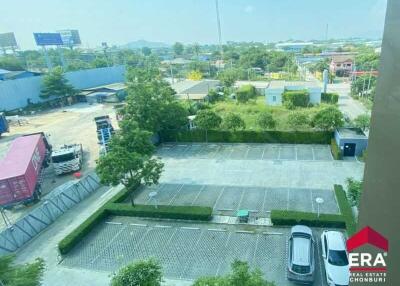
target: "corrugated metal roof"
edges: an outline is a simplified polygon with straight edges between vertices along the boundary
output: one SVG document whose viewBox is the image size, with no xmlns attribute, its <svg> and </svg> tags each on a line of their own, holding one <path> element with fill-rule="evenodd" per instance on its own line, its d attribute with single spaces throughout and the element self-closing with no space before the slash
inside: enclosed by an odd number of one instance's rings
<svg viewBox="0 0 400 286">
<path fill-rule="evenodd" d="M 25 172 L 32 158 L 32 156 L 39 141 L 41 137 L 40 133 L 35 135 L 23 136 L 17 138 L 12 142 L 8 152 L 0 163 L 0 180 L 11 177 L 23 175 Z"/>
</svg>

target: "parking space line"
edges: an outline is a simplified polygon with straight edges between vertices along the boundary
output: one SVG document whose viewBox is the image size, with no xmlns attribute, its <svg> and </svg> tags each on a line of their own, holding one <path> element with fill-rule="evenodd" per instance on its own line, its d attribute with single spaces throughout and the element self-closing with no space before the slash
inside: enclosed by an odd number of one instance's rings
<svg viewBox="0 0 400 286">
<path fill-rule="evenodd" d="M 264 211 L 265 205 L 265 201 L 267 192 L 267 188 L 264 189 L 264 194 L 263 199 L 261 211 Z"/>
<path fill-rule="evenodd" d="M 277 159 L 279 160 L 281 156 L 281 147 L 278 146 L 278 158 Z"/>
<path fill-rule="evenodd" d="M 132 226 L 147 227 L 147 224 L 141 224 L 131 223 L 128 225 Z"/>
<path fill-rule="evenodd" d="M 223 193 L 225 189 L 225 186 L 223 186 L 217 199 L 214 204 L 213 209 L 214 211 L 216 207 L 219 200 Z"/>
<path fill-rule="evenodd" d="M 311 202 L 312 206 L 312 212 L 316 212 L 314 210 L 314 206 L 313 193 L 312 189 L 310 189 Z"/>
<path fill-rule="evenodd" d="M 180 192 L 185 184 L 182 184 L 178 191 L 177 192 L 171 199 L 168 205 L 171 205 L 173 201 L 174 201 L 176 197 Z"/>
<path fill-rule="evenodd" d="M 208 231 L 221 232 L 226 232 L 226 229 L 207 229 Z"/>
<path fill-rule="evenodd" d="M 180 227 L 181 229 L 190 230 L 200 230 L 200 228 L 196 227 Z"/>
<path fill-rule="evenodd" d="M 261 234 L 266 235 L 285 235 L 283 233 L 277 232 L 264 232 Z"/>
<path fill-rule="evenodd" d="M 191 206 L 193 206 L 195 202 L 198 198 L 205 187 L 205 185 L 203 185 L 200 189 L 196 196 L 194 200 L 192 201 Z"/>
<path fill-rule="evenodd" d="M 262 154 L 261 159 L 264 159 L 264 155 L 266 147 L 267 146 L 264 146 Z"/>
<path fill-rule="evenodd" d="M 312 145 L 311 147 L 313 158 L 312 160 L 316 160 L 315 159 L 314 147 Z"/>
<path fill-rule="evenodd" d="M 244 158 L 244 159 L 248 159 L 248 154 L 250 150 L 251 147 L 250 146 L 246 146 L 247 150 L 246 149 L 246 154 Z"/>
<path fill-rule="evenodd" d="M 298 160 L 297 147 L 297 145 L 294 146 L 295 153 L 295 157 L 296 161 Z"/>
<path fill-rule="evenodd" d="M 289 194 L 290 190 L 291 189 L 287 189 L 287 210 L 289 210 L 289 206 L 290 192 Z"/>
<path fill-rule="evenodd" d="M 251 262 L 254 263 L 255 261 L 255 257 L 256 255 L 259 242 L 259 238 L 260 236 L 258 233 L 257 235 L 254 251 L 253 256 Z"/>
<path fill-rule="evenodd" d="M 157 228 L 172 228 L 172 226 L 162 225 L 155 225 L 152 227 Z"/>
<path fill-rule="evenodd" d="M 249 234 L 253 234 L 256 232 L 252 231 L 240 230 L 236 230 L 235 233 L 242 233 Z"/>
<path fill-rule="evenodd" d="M 237 210 L 241 208 L 240 207 L 242 203 L 243 198 L 244 198 L 245 189 L 243 186 L 240 199 L 238 205 Z"/>
<path fill-rule="evenodd" d="M 122 225 L 122 223 L 120 222 L 105 222 L 106 224 L 117 225 Z"/>
</svg>

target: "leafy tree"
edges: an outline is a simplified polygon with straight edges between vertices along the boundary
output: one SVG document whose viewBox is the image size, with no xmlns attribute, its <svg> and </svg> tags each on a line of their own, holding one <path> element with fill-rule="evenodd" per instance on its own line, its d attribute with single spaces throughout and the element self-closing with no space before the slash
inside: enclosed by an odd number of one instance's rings
<svg viewBox="0 0 400 286">
<path fill-rule="evenodd" d="M 45 267 L 45 264 L 43 260 L 38 258 L 32 263 L 22 265 L 18 265 L 14 264 L 15 256 L 11 255 L 7 256 L 0 256 L 0 285 L 15 286 L 37 286 L 41 285 L 41 281 Z"/>
<path fill-rule="evenodd" d="M 294 130 L 298 130 L 306 127 L 309 126 L 309 118 L 307 114 L 302 112 L 293 112 L 289 114 L 288 119 L 288 125 Z"/>
<path fill-rule="evenodd" d="M 251 85 L 243 85 L 237 90 L 236 95 L 237 102 L 244 103 L 252 99 L 254 99 L 257 97 L 257 93 L 255 87 Z"/>
<path fill-rule="evenodd" d="M 164 129 L 176 129 L 182 127 L 182 123 L 187 123 L 187 114 L 176 98 L 175 92 L 166 81 L 163 80 L 156 69 L 140 70 L 142 69 L 130 69 L 127 75 L 128 91 L 128 95 L 126 99 L 127 104 L 123 113 L 125 118 L 135 120 L 138 124 L 139 128 L 153 132 L 157 132 Z M 170 118 L 170 121 L 165 120 Z"/>
<path fill-rule="evenodd" d="M 242 261 L 236 260 L 231 264 L 232 272 L 225 276 L 209 277 L 202 277 L 196 280 L 193 286 L 274 286 L 276 283 L 266 281 L 263 276 L 263 274 L 260 269 L 256 269 L 251 271 L 248 263 Z"/>
<path fill-rule="evenodd" d="M 276 121 L 275 120 L 270 112 L 263 112 L 259 114 L 256 120 L 257 123 L 260 128 L 264 130 L 271 129 L 275 129 L 276 125 Z"/>
<path fill-rule="evenodd" d="M 358 181 L 352 178 L 347 178 L 348 197 L 350 202 L 352 206 L 358 206 L 359 204 L 360 199 L 362 191 L 362 187 L 363 181 Z"/>
<path fill-rule="evenodd" d="M 366 114 L 364 114 L 357 116 L 354 120 L 354 126 L 359 128 L 363 131 L 366 131 L 370 126 L 370 115 Z"/>
<path fill-rule="evenodd" d="M 142 54 L 145 56 L 149 56 L 151 53 L 152 52 L 150 48 L 148 47 L 142 47 Z"/>
<path fill-rule="evenodd" d="M 224 128 L 235 131 L 238 129 L 245 129 L 245 123 L 243 119 L 237 114 L 233 113 L 228 113 L 224 119 L 223 120 L 223 124 Z"/>
<path fill-rule="evenodd" d="M 211 110 L 205 109 L 204 110 L 200 110 L 197 114 L 195 120 L 194 118 L 194 122 L 197 127 L 206 131 L 206 142 L 208 142 L 208 130 L 217 128 L 221 125 L 222 119 L 221 117 Z"/>
<path fill-rule="evenodd" d="M 184 50 L 184 45 L 182 43 L 178 42 L 176 42 L 173 46 L 173 50 L 175 55 L 178 56 L 182 55 Z"/>
<path fill-rule="evenodd" d="M 158 261 L 151 259 L 148 260 L 140 261 L 126 266 L 120 269 L 117 274 L 113 276 L 111 282 L 111 286 L 160 286 L 162 281 L 162 268 Z"/>
<path fill-rule="evenodd" d="M 309 66 L 309 68 L 310 72 L 314 73 L 317 72 L 317 71 L 322 73 L 325 69 L 329 70 L 329 59 L 322 59 L 316 63 Z"/>
<path fill-rule="evenodd" d="M 3 69 L 11 71 L 18 71 L 26 69 L 24 67 L 24 66 L 23 62 L 21 60 L 14 56 L 9 56 L 8 55 L 0 57 L 0 69 Z"/>
<path fill-rule="evenodd" d="M 342 127 L 344 123 L 344 119 L 343 115 L 338 108 L 334 106 L 330 106 L 322 109 L 315 114 L 312 120 L 312 126 L 320 129 L 327 130 L 332 130 L 338 127 Z"/>
<path fill-rule="evenodd" d="M 193 70 L 188 73 L 187 78 L 190 80 L 200 81 L 203 77 L 202 73 L 198 70 Z"/>
<path fill-rule="evenodd" d="M 58 98 L 64 97 L 71 96 L 75 95 L 77 91 L 73 87 L 73 86 L 69 84 L 67 79 L 64 76 L 63 72 L 61 68 L 57 67 L 52 71 L 44 76 L 43 81 L 40 97 L 43 98 L 55 97 Z"/>
<path fill-rule="evenodd" d="M 103 56 L 101 57 L 96 57 L 96 58 L 92 63 L 91 61 L 91 66 L 94 68 L 98 68 L 107 67 L 108 65 L 107 59 Z"/>
<path fill-rule="evenodd" d="M 218 76 L 218 78 L 224 86 L 228 87 L 232 87 L 237 80 L 246 78 L 245 77 L 245 73 L 244 70 L 239 69 L 235 68 L 230 68 L 222 71 Z"/>
<path fill-rule="evenodd" d="M 364 75 L 357 77 L 351 84 L 351 91 L 352 95 L 359 96 L 363 96 L 372 92 L 372 91 L 376 86 L 376 77 L 372 75 Z"/>
<path fill-rule="evenodd" d="M 198 58 L 200 53 L 201 49 L 200 45 L 198 43 L 194 43 L 193 46 L 193 52 L 196 56 L 196 58 Z"/>
</svg>

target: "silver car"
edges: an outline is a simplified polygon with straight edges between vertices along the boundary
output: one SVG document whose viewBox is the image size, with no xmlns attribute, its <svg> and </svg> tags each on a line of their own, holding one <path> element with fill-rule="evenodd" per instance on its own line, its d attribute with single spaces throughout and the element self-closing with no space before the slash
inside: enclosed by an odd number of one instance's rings
<svg viewBox="0 0 400 286">
<path fill-rule="evenodd" d="M 287 278 L 292 281 L 303 284 L 313 284 L 314 280 L 315 260 L 314 254 L 315 244 L 313 237 L 312 231 L 309 227 L 301 225 L 297 225 L 291 228 L 291 235 L 289 239 L 288 246 L 288 265 Z"/>
</svg>

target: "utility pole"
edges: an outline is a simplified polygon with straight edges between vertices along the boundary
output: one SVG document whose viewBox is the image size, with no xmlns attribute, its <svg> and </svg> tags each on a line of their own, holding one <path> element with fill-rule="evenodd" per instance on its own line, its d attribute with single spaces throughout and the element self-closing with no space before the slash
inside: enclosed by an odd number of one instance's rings
<svg viewBox="0 0 400 286">
<path fill-rule="evenodd" d="M 328 34 L 329 24 L 326 24 L 325 36 L 325 40 L 328 41 Z"/>
<path fill-rule="evenodd" d="M 221 29 L 220 20 L 219 9 L 218 0 L 215 0 L 216 10 L 217 21 L 218 31 L 219 42 L 220 52 L 220 58 L 222 62 L 223 54 L 222 42 Z"/>
</svg>

